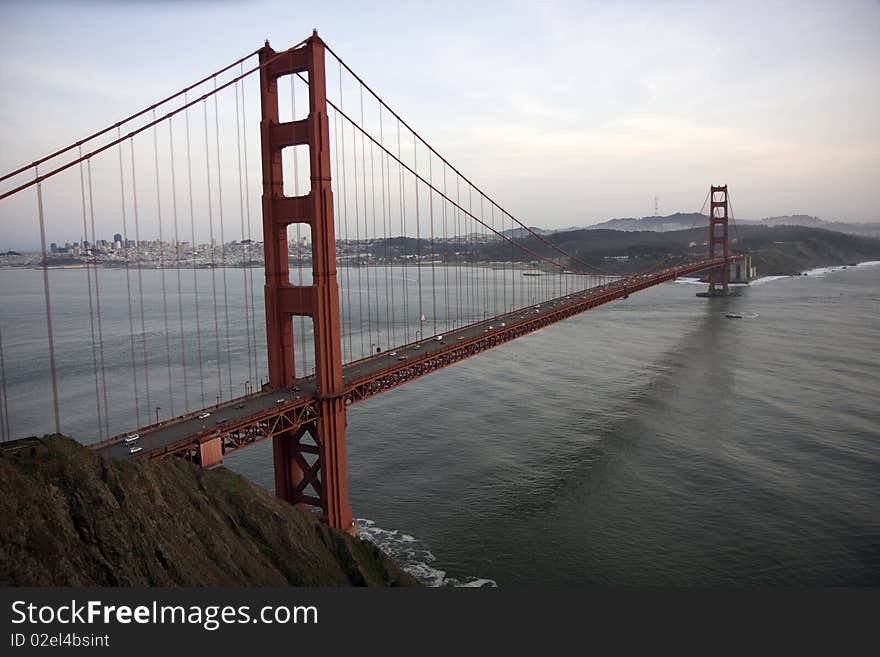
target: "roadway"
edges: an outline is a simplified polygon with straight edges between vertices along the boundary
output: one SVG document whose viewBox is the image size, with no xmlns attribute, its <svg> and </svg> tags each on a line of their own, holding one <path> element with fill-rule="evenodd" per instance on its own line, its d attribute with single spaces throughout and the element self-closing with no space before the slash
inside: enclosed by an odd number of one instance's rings
<svg viewBox="0 0 880 657">
<path fill-rule="evenodd" d="M 626 278 L 480 321 L 444 334 L 427 338 L 350 363 L 343 366 L 343 382 L 346 393 L 362 383 L 383 375 L 404 370 L 438 355 L 448 353 L 459 345 L 467 345 L 487 336 L 511 334 L 518 327 L 536 325 L 535 320 L 556 314 L 569 307 L 583 306 L 587 302 L 600 299 L 601 303 L 625 296 L 624 287 L 634 292 L 674 278 L 673 268 L 659 272 Z M 257 417 L 267 417 L 311 403 L 317 397 L 314 377 L 296 381 L 296 386 L 285 390 L 266 390 L 218 404 L 209 408 L 143 428 L 137 431 L 139 438 L 130 444 L 124 443 L 125 435 L 91 446 L 104 455 L 117 459 L 161 455 L 178 451 L 188 445 L 251 425 Z M 700 270 L 692 266 L 678 268 L 677 276 Z M 130 447 L 141 447 L 133 455 Z"/>
</svg>

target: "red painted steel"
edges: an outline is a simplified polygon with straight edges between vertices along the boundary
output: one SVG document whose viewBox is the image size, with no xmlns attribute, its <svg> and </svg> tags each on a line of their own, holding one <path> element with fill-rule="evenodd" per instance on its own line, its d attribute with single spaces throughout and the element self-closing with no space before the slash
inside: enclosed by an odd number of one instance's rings
<svg viewBox="0 0 880 657">
<path fill-rule="evenodd" d="M 709 273 L 709 294 L 718 294 L 718 288 L 721 287 L 721 293 L 727 294 L 729 283 L 729 266 L 727 262 L 729 255 L 728 208 L 727 184 L 721 186 L 711 186 L 710 195 L 709 238 L 708 244 L 709 250 L 709 258 L 723 257 L 726 262 L 725 266 L 713 269 Z M 720 253 L 716 252 L 716 247 L 720 247 Z"/>
<path fill-rule="evenodd" d="M 261 68 L 263 195 L 262 199 L 266 280 L 265 290 L 269 385 L 276 389 L 290 387 L 295 381 L 294 349 L 292 316 L 303 315 L 313 318 L 315 344 L 317 416 L 301 427 L 273 436 L 276 495 L 294 504 L 305 504 L 320 507 L 323 520 L 333 527 L 348 530 L 354 525 L 348 499 L 345 445 L 346 412 L 343 397 L 339 294 L 337 280 L 325 71 L 325 47 L 315 31 L 302 47 L 290 51 L 290 56 L 278 58 L 267 42 L 260 52 L 260 62 L 272 63 Z M 293 286 L 289 279 L 287 229 L 291 223 L 306 223 L 311 227 L 313 285 Z M 280 123 L 278 108 L 278 77 L 306 72 L 309 91 L 309 115 L 305 120 Z M 307 196 L 287 197 L 283 194 L 282 148 L 297 145 L 308 145 L 311 187 Z M 307 433 L 314 442 L 313 446 L 302 442 Z"/>
<path fill-rule="evenodd" d="M 357 369 L 372 361 L 380 363 L 378 356 L 347 364 L 343 370 L 349 374 L 344 382 L 342 397 L 336 397 L 344 410 L 346 405 L 359 402 L 557 322 L 616 300 L 625 299 L 632 293 L 688 275 L 726 266 L 742 257 L 734 254 L 726 260 L 719 258 L 673 267 L 648 274 L 638 275 L 541 303 L 541 312 L 534 314 L 533 307 L 521 308 L 511 314 L 527 317 L 510 321 L 502 328 L 495 317 L 457 330 L 446 336 L 445 345 L 429 339 L 396 348 L 398 352 L 411 354 L 406 360 L 386 367 L 370 367 L 368 373 L 356 376 Z M 200 462 L 200 444 L 221 437 L 224 455 L 263 440 L 282 436 L 298 445 L 292 451 L 289 445 L 282 450 L 285 484 L 295 489 L 309 485 L 311 473 L 292 484 L 292 473 L 310 470 L 313 464 L 303 469 L 299 457 L 304 461 L 319 452 L 317 445 L 312 446 L 302 442 L 306 432 L 314 436 L 321 430 L 317 427 L 322 413 L 322 401 L 314 394 L 306 393 L 299 397 L 250 416 L 235 420 L 159 447 L 150 447 L 149 441 L 151 429 L 140 429 L 144 451 L 137 456 L 144 458 L 161 458 L 173 454 L 184 456 L 196 463 Z M 310 377 L 296 382 L 304 389 L 315 381 Z M 417 344 L 430 348 L 417 355 L 412 351 Z M 105 442 L 96 448 L 103 450 L 110 449 L 115 443 Z M 490 331 L 475 328 L 490 324 L 496 327 Z M 457 341 L 457 335 L 473 334 L 465 340 Z M 306 495 L 304 502 L 310 503 L 317 497 Z"/>
<path fill-rule="evenodd" d="M 206 467 L 221 462 L 223 455 L 268 438 L 273 439 L 276 495 L 294 504 L 319 507 L 323 521 L 337 529 L 350 530 L 354 527 L 348 498 L 345 442 L 347 405 L 355 403 L 572 316 L 680 276 L 709 270 L 710 293 L 728 292 L 730 263 L 742 257 L 729 252 L 727 186 L 711 186 L 709 259 L 628 277 L 461 328 L 447 335 L 397 348 L 408 356 L 389 360 L 387 353 L 342 365 L 339 296 L 337 278 L 325 71 L 325 45 L 316 34 L 288 51 L 276 53 L 267 42 L 260 50 L 261 128 L 263 188 L 262 203 L 265 262 L 265 301 L 269 379 L 268 392 L 216 405 L 210 410 L 247 409 L 238 417 L 217 419 L 213 428 L 195 422 L 203 413 L 191 414 L 140 429 L 143 451 L 137 457 L 160 458 L 175 453 Z M 287 229 L 293 223 L 306 223 L 311 230 L 313 283 L 306 286 L 290 284 Z M 309 93 L 309 117 L 284 123 L 279 122 L 278 78 L 306 73 Z M 311 188 L 306 196 L 286 197 L 283 192 L 283 148 L 308 146 Z M 315 376 L 296 380 L 293 316 L 312 317 L 315 337 Z M 122 441 L 117 437 L 94 447 L 111 453 Z M 296 384 L 303 388 L 302 394 L 280 393 Z M 286 396 L 272 404 L 275 394 Z"/>
<path fill-rule="evenodd" d="M 210 467 L 221 463 L 223 458 L 223 449 L 222 440 L 219 436 L 218 437 L 199 443 L 199 462 L 202 467 Z"/>
</svg>

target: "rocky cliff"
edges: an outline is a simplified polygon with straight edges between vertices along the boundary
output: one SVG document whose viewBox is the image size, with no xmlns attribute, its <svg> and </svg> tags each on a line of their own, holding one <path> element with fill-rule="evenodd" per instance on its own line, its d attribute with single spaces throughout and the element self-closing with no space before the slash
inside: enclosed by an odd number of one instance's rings
<svg viewBox="0 0 880 657">
<path fill-rule="evenodd" d="M 415 581 L 372 544 L 325 527 L 308 514 L 281 501 L 227 469 L 202 470 L 182 460 L 111 462 L 64 436 L 47 436 L 0 445 L 0 585 L 111 586 L 371 586 L 418 585 Z"/>
</svg>

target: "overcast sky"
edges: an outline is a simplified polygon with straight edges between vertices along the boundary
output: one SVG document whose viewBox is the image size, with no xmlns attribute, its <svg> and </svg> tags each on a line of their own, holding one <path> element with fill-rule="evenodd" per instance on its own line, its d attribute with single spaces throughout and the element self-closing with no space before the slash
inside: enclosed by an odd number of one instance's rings
<svg viewBox="0 0 880 657">
<path fill-rule="evenodd" d="M 4 172 L 108 124 L 256 48 L 268 37 L 277 50 L 303 39 L 316 26 L 323 38 L 448 159 L 526 223 L 547 227 L 586 225 L 611 218 L 652 214 L 656 193 L 662 214 L 699 210 L 710 183 L 729 183 L 739 218 L 801 213 L 842 220 L 880 220 L 875 195 L 880 172 L 880 1 L 758 2 L 391 2 L 21 2 L 0 1 L 0 169 Z M 17 243 L 17 228 L 1 210 L 0 247 Z"/>
</svg>

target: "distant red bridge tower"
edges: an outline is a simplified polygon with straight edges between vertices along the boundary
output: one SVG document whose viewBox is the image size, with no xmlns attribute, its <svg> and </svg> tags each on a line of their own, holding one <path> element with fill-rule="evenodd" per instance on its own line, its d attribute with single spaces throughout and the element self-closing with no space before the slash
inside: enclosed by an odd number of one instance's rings
<svg viewBox="0 0 880 657">
<path fill-rule="evenodd" d="M 728 206 L 728 198 L 727 185 L 711 186 L 710 197 L 709 238 L 708 245 L 710 259 L 722 257 L 727 261 L 729 257 Z M 726 262 L 724 266 L 709 270 L 709 295 L 722 295 L 728 293 L 730 272 L 730 265 Z"/>
</svg>

